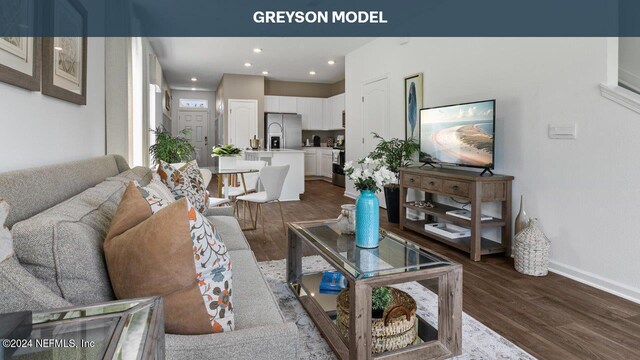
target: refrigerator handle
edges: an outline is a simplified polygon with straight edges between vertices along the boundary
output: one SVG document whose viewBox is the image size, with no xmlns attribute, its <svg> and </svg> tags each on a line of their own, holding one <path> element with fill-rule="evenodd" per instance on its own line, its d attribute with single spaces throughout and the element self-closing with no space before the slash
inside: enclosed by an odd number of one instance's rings
<svg viewBox="0 0 640 360">
<path fill-rule="evenodd" d="M 282 136 L 281 149 L 284 149 L 286 145 L 286 126 L 284 126 L 284 119 L 283 121 L 282 132 Z"/>
</svg>

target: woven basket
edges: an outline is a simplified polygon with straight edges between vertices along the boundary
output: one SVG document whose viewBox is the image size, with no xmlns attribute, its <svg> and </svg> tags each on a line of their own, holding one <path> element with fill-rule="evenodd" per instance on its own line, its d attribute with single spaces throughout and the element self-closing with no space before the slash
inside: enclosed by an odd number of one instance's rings
<svg viewBox="0 0 640 360">
<path fill-rule="evenodd" d="M 393 300 L 384 312 L 382 318 L 372 318 L 372 353 L 375 354 L 406 347 L 414 343 L 417 335 L 416 330 L 416 301 L 408 294 L 400 290 L 390 287 Z M 344 337 L 348 339 L 349 327 L 349 302 L 348 289 L 344 289 L 338 296 L 337 301 L 337 327 Z"/>
<path fill-rule="evenodd" d="M 528 226 L 515 235 L 514 256 L 515 269 L 519 272 L 527 275 L 536 276 L 546 276 L 548 273 L 549 258 L 551 243 L 541 230 L 536 218 L 529 221 Z"/>
</svg>

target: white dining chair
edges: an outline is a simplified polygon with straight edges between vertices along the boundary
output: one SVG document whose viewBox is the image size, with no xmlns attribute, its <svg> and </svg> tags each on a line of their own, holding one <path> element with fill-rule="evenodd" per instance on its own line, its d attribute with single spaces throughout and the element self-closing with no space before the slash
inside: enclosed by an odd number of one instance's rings
<svg viewBox="0 0 640 360">
<path fill-rule="evenodd" d="M 285 179 L 288 173 L 290 167 L 289 165 L 282 166 L 269 166 L 263 167 L 260 171 L 260 181 L 265 190 L 258 192 L 237 196 L 236 201 L 242 201 L 248 203 L 250 207 L 252 202 L 256 204 L 256 217 L 253 223 L 253 228 L 247 229 L 248 230 L 253 230 L 257 229 L 258 218 L 262 216 L 262 225 L 264 241 L 266 242 L 266 234 L 265 230 L 263 205 L 268 203 L 277 202 L 279 207 L 283 227 L 286 237 L 286 228 L 283 211 L 279 200 Z"/>
<path fill-rule="evenodd" d="M 242 195 L 245 195 L 249 193 L 256 192 L 258 188 L 258 184 L 260 177 L 259 172 L 254 173 L 249 173 L 243 174 L 239 178 L 240 186 L 231 186 L 229 189 L 229 196 L 232 198 Z M 266 161 L 238 160 L 237 159 L 236 166 L 237 169 L 245 169 L 260 170 L 267 165 Z M 246 186 L 246 192 L 245 189 L 245 184 Z"/>
</svg>

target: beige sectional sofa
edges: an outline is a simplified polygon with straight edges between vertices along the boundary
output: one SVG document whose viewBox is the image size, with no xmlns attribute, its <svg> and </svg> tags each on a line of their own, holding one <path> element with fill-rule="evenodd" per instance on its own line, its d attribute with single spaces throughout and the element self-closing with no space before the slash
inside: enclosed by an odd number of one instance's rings
<svg viewBox="0 0 640 360">
<path fill-rule="evenodd" d="M 102 244 L 127 183 L 133 179 L 144 185 L 150 181 L 150 170 L 142 167 L 131 169 L 120 156 L 109 156 L 59 165 L 0 174 L 0 198 L 4 198 L 12 207 L 5 225 L 11 229 L 16 255 L 0 262 L 0 313 L 24 310 L 36 310 L 88 304 L 114 300 L 102 251 Z M 256 260 L 230 208 L 211 211 L 208 217 L 218 230 L 229 251 L 233 266 L 235 331 L 221 334 L 189 336 L 167 334 L 165 339 L 167 359 L 296 359 L 298 334 L 296 324 L 285 321 L 278 304 L 261 273 Z"/>
</svg>

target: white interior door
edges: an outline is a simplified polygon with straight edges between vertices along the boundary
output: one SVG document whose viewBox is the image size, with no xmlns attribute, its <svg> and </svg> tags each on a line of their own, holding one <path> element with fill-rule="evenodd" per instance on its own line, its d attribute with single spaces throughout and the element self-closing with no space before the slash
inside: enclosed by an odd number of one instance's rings
<svg viewBox="0 0 640 360">
<path fill-rule="evenodd" d="M 186 129 L 190 130 L 190 134 L 186 136 L 194 147 L 195 148 L 197 164 L 201 167 L 208 166 L 209 153 L 208 144 L 208 133 L 209 115 L 208 111 L 198 110 L 179 110 L 179 131 Z"/>
<path fill-rule="evenodd" d="M 229 108 L 227 143 L 232 144 L 239 148 L 244 149 L 250 146 L 249 140 L 258 134 L 258 121 L 257 100 L 239 100 L 229 99 L 228 110 Z"/>
<path fill-rule="evenodd" d="M 363 138 L 363 156 L 368 155 L 376 147 L 378 140 L 374 139 L 371 133 L 374 132 L 385 138 L 388 138 L 389 128 L 389 85 L 387 76 L 372 81 L 363 83 L 362 94 L 363 117 L 362 122 L 363 126 L 362 130 Z M 383 192 L 377 193 L 381 206 L 386 208 Z"/>
</svg>

